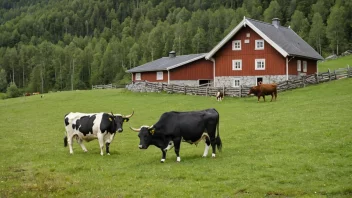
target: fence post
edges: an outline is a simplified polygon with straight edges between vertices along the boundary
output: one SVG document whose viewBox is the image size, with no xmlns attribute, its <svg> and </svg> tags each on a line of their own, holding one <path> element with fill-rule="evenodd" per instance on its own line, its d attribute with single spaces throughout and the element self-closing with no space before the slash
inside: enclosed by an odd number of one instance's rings
<svg viewBox="0 0 352 198">
<path fill-rule="evenodd" d="M 319 84 L 319 79 L 318 75 L 320 74 L 316 73 L 316 76 L 315 74 L 317 84 Z"/>
<path fill-rule="evenodd" d="M 347 65 L 347 77 L 352 77 L 352 70 L 351 70 L 349 65 Z"/>
<path fill-rule="evenodd" d="M 206 96 L 208 96 L 208 85 L 206 88 Z"/>
<path fill-rule="evenodd" d="M 239 97 L 242 97 L 242 89 L 243 85 L 240 85 L 239 88 Z"/>
<path fill-rule="evenodd" d="M 286 80 L 286 92 L 289 88 L 289 80 Z"/>
<path fill-rule="evenodd" d="M 329 79 L 330 82 L 331 80 L 331 74 L 330 69 L 328 69 Z"/>
<path fill-rule="evenodd" d="M 186 85 L 184 85 L 184 93 L 186 96 L 186 92 L 187 90 Z"/>
<path fill-rule="evenodd" d="M 225 96 L 225 86 L 223 84 L 223 96 Z"/>
<path fill-rule="evenodd" d="M 306 76 L 302 76 L 302 79 L 303 87 L 305 87 L 305 80 Z"/>
<path fill-rule="evenodd" d="M 337 76 L 336 71 L 335 69 L 334 72 L 335 80 L 337 80 Z"/>
</svg>

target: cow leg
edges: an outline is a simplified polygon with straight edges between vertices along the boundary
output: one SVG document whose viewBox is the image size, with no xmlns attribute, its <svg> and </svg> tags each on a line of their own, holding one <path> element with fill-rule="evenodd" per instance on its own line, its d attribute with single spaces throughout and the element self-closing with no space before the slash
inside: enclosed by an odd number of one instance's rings
<svg viewBox="0 0 352 198">
<path fill-rule="evenodd" d="M 212 157 L 216 157 L 216 138 L 214 137 L 210 137 L 211 139 L 212 153 Z"/>
<path fill-rule="evenodd" d="M 209 138 L 206 138 L 205 142 L 206 144 L 205 145 L 205 149 L 202 157 L 206 157 L 208 154 L 208 153 L 210 146 L 210 142 Z"/>
<path fill-rule="evenodd" d="M 166 154 L 167 150 L 161 149 L 162 153 L 162 156 L 161 163 L 164 163 L 166 158 Z"/>
<path fill-rule="evenodd" d="M 177 158 L 177 162 L 180 162 L 181 160 L 180 156 L 179 155 L 180 148 L 181 142 L 181 137 L 177 137 L 179 138 L 173 139 L 175 150 L 175 151 Z"/>
<path fill-rule="evenodd" d="M 73 135 L 71 136 L 68 135 L 67 138 L 68 136 L 67 142 L 68 140 L 69 150 L 70 150 L 70 154 L 73 154 L 73 145 L 72 147 L 73 141 Z"/>
<path fill-rule="evenodd" d="M 106 147 L 106 151 L 107 155 L 110 155 L 109 148 L 110 144 L 112 141 L 114 137 L 114 134 L 111 134 L 109 139 L 107 139 L 105 143 Z"/>
<path fill-rule="evenodd" d="M 100 153 L 103 157 L 104 153 L 103 155 L 104 141 L 104 135 L 102 133 L 98 133 L 97 136 L 100 147 L 100 151 L 101 151 Z"/>
<path fill-rule="evenodd" d="M 87 152 L 88 151 L 83 143 L 82 139 L 78 138 L 77 137 L 77 141 L 78 143 L 81 147 L 84 152 Z"/>
<path fill-rule="evenodd" d="M 265 103 L 265 95 L 263 95 L 263 99 Z"/>
<path fill-rule="evenodd" d="M 272 97 L 270 102 L 272 102 L 274 97 L 274 92 L 272 92 L 271 95 Z"/>
</svg>

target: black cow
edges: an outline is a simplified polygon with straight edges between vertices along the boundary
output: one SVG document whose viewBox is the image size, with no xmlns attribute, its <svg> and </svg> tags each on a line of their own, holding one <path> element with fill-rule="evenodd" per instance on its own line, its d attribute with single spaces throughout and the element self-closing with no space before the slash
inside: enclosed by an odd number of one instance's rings
<svg viewBox="0 0 352 198">
<path fill-rule="evenodd" d="M 206 144 L 203 157 L 207 156 L 210 145 L 211 144 L 213 153 L 211 157 L 215 157 L 216 151 L 216 146 L 221 152 L 222 144 L 219 134 L 219 113 L 214 109 L 207 109 L 202 111 L 180 112 L 176 112 L 174 111 L 163 113 L 158 122 L 151 126 L 143 126 L 138 129 L 130 128 L 139 133 L 140 142 L 139 147 L 141 149 L 147 149 L 150 145 L 154 145 L 162 150 L 162 157 L 161 162 L 164 162 L 166 157 L 166 152 L 174 146 L 177 157 L 177 162 L 180 162 L 180 158 L 179 153 L 181 141 L 187 142 L 191 144 L 198 144 L 203 139 L 205 139 Z M 216 128 L 218 132 L 216 137 Z"/>
<path fill-rule="evenodd" d="M 73 154 L 72 141 L 73 143 L 73 137 L 76 137 L 77 141 L 80 145 L 84 152 L 88 152 L 86 148 L 83 144 L 83 140 L 88 142 L 95 139 L 98 139 L 101 151 L 101 156 L 103 154 L 104 141 L 106 145 L 106 151 L 107 155 L 110 155 L 109 148 L 110 144 L 113 140 L 116 132 L 122 132 L 123 130 L 122 126 L 124 122 L 128 122 L 130 117 L 134 114 L 134 110 L 131 115 L 124 116 L 119 114 L 97 113 L 74 113 L 72 112 L 66 115 L 64 121 L 65 123 L 66 135 L 64 138 L 64 146 L 69 145 L 70 154 Z"/>
</svg>

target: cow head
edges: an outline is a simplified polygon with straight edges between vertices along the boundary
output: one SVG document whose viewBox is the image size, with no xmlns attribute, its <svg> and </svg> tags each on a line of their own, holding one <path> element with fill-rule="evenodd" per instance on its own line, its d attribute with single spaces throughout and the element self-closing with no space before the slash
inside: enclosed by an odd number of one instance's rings
<svg viewBox="0 0 352 198">
<path fill-rule="evenodd" d="M 152 126 L 143 126 L 138 129 L 137 129 L 130 127 L 132 131 L 138 132 L 138 136 L 140 139 L 139 148 L 142 149 L 147 149 L 152 142 L 152 134 L 153 136 L 155 132 L 155 128 L 152 124 Z"/>
<path fill-rule="evenodd" d="M 117 130 L 120 134 L 123 130 L 123 124 L 124 122 L 128 122 L 130 117 L 132 117 L 134 113 L 134 112 L 133 110 L 132 114 L 124 116 L 125 115 L 114 115 L 115 114 L 111 113 L 113 115 L 115 124 Z"/>
<path fill-rule="evenodd" d="M 254 94 L 255 95 L 259 94 L 258 93 L 258 86 L 254 86 L 250 88 L 248 95 Z"/>
</svg>

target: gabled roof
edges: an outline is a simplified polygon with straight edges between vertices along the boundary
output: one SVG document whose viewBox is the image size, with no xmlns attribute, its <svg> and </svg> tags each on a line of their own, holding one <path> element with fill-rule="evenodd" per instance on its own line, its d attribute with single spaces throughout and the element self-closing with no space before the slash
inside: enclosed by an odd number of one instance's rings
<svg viewBox="0 0 352 198">
<path fill-rule="evenodd" d="M 143 72 L 153 71 L 157 71 L 168 70 L 176 68 L 186 64 L 200 59 L 205 57 L 206 53 L 201 53 L 203 54 L 198 54 L 184 55 L 173 57 L 163 57 L 154 61 L 146 63 L 146 64 L 127 70 L 128 73 Z"/>
<path fill-rule="evenodd" d="M 324 58 L 319 54 L 307 43 L 300 37 L 291 29 L 286 27 L 280 26 L 275 27 L 273 24 L 263 22 L 247 18 L 244 18 L 232 31 L 211 50 L 204 58 L 209 59 L 239 31 L 243 27 L 248 26 L 260 36 L 274 48 L 284 57 L 291 56 L 297 56 L 304 57 L 312 59 L 321 60 Z"/>
</svg>

